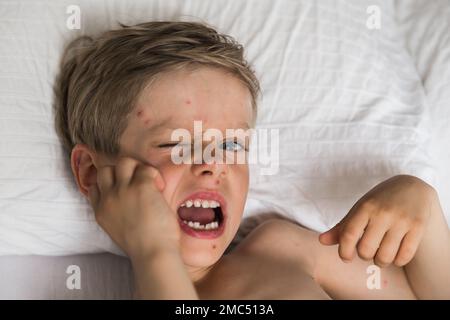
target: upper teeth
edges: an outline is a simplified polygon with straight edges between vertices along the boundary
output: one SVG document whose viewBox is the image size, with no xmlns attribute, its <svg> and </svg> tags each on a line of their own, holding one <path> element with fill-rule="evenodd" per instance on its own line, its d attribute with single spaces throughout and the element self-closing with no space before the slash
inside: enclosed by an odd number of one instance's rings
<svg viewBox="0 0 450 320">
<path fill-rule="evenodd" d="M 188 207 L 188 208 L 193 206 L 196 207 L 211 208 L 215 208 L 220 207 L 220 203 L 214 200 L 196 199 L 192 200 L 188 200 L 182 204 L 181 203 L 181 207 L 185 207 L 184 206 Z"/>
</svg>

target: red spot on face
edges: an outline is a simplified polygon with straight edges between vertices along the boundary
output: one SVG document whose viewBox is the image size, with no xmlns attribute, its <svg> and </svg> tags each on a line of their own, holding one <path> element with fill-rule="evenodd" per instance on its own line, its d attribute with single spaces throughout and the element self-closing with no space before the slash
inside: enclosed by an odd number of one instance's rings
<svg viewBox="0 0 450 320">
<path fill-rule="evenodd" d="M 148 119 L 144 122 L 146 126 L 147 125 L 148 125 L 150 121 L 150 119 Z"/>
<path fill-rule="evenodd" d="M 191 104 L 191 102 L 188 98 L 185 102 L 187 103 L 185 104 Z"/>
<path fill-rule="evenodd" d="M 213 245 L 212 248 L 215 249 L 216 247 L 216 245 Z"/>
<path fill-rule="evenodd" d="M 137 112 L 137 116 L 140 117 L 141 117 L 143 112 L 144 111 L 140 110 Z"/>
</svg>

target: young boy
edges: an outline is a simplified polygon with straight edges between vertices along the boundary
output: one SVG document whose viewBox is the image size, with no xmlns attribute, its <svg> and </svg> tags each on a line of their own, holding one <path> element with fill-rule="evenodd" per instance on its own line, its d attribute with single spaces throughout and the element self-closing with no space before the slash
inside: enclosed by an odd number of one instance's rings
<svg viewBox="0 0 450 320">
<path fill-rule="evenodd" d="M 99 224 L 130 258 L 135 276 L 136 297 L 148 299 L 221 299 L 450 298 L 450 238 L 437 195 L 431 187 L 419 179 L 411 176 L 396 176 L 375 187 L 359 200 L 340 224 L 318 238 L 318 234 L 284 219 L 269 219 L 254 229 L 228 254 L 223 255 L 238 231 L 248 190 L 249 174 L 247 163 L 198 162 L 175 164 L 173 151 L 178 145 L 173 138 L 174 131 L 182 129 L 192 134 L 195 121 L 201 121 L 203 130 L 216 129 L 225 134 L 227 129 L 248 129 L 254 127 L 259 86 L 255 75 L 244 59 L 242 47 L 229 37 L 199 23 L 175 22 L 150 22 L 104 33 L 96 39 L 80 38 L 69 47 L 63 59 L 61 72 L 56 85 L 56 128 L 70 157 L 72 169 L 78 188 L 89 200 Z M 239 136 L 227 137 L 213 148 L 228 158 L 247 153 L 250 141 Z M 371 290 L 367 285 L 367 267 L 374 263 L 384 267 L 381 271 L 382 285 L 381 290 Z M 200 138 L 200 149 L 204 147 L 203 137 L 194 136 L 194 140 Z"/>
</svg>

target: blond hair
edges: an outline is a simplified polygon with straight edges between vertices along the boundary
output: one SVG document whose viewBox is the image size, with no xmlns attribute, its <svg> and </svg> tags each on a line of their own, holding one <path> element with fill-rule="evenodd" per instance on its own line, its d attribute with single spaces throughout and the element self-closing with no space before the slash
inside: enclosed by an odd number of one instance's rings
<svg viewBox="0 0 450 320">
<path fill-rule="evenodd" d="M 234 75 L 245 84 L 251 94 L 255 119 L 260 86 L 254 72 L 245 60 L 243 47 L 230 36 L 219 33 L 205 24 L 193 22 L 155 21 L 131 26 L 121 25 L 121 29 L 108 31 L 95 38 L 83 36 L 72 41 L 65 50 L 61 63 L 61 68 L 54 87 L 55 97 L 54 103 L 55 125 L 57 133 L 70 158 L 71 149 L 78 143 L 85 144 L 95 151 L 115 158 L 119 152 L 119 140 L 127 125 L 129 115 L 135 107 L 136 101 L 142 90 L 161 73 L 188 67 L 204 66 L 217 67 Z"/>
</svg>

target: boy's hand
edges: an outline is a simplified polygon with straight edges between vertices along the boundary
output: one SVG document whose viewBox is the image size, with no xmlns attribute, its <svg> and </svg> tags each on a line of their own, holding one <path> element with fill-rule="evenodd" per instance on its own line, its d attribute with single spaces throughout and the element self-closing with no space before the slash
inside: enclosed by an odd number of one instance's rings
<svg viewBox="0 0 450 320">
<path fill-rule="evenodd" d="M 385 267 L 394 262 L 399 267 L 406 265 L 414 256 L 420 242 L 429 217 L 433 198 L 433 188 L 417 177 L 405 175 L 397 175 L 377 185 L 356 202 L 349 212 L 335 227 L 320 235 L 319 240 L 323 245 L 330 245 L 339 244 L 339 255 L 344 262 L 349 262 L 354 258 L 356 249 L 360 257 L 365 260 L 373 260 L 379 267 Z"/>
<path fill-rule="evenodd" d="M 131 158 L 123 157 L 118 160 L 115 166 L 105 166 L 98 169 L 97 174 L 97 183 L 88 188 L 88 198 L 95 212 L 96 219 L 98 223 L 130 258 L 139 258 L 161 249 L 179 249 L 180 232 L 176 214 L 169 207 L 161 192 L 165 186 L 163 179 L 156 168 L 141 163 Z"/>
</svg>

